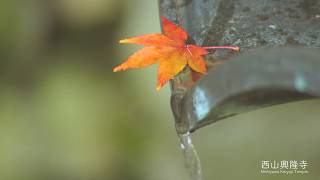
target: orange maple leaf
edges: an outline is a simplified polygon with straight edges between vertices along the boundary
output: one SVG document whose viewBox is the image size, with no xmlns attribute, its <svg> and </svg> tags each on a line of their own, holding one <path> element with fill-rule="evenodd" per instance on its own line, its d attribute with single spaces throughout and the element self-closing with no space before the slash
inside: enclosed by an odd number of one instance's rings
<svg viewBox="0 0 320 180">
<path fill-rule="evenodd" d="M 226 46 L 220 46 L 202 47 L 185 43 L 188 37 L 187 32 L 164 17 L 161 17 L 162 21 L 163 29 L 164 34 L 149 34 L 126 39 L 120 41 L 120 43 L 129 43 L 142 45 L 146 46 L 136 52 L 132 55 L 122 64 L 118 66 L 113 69 L 114 72 L 135 68 L 140 68 L 148 66 L 159 62 L 157 84 L 157 91 L 162 87 L 171 79 L 184 69 L 187 64 L 192 70 L 204 74 L 207 72 L 205 60 L 204 62 L 203 56 L 208 53 L 207 49 L 230 49 L 238 51 L 240 47 Z"/>
</svg>

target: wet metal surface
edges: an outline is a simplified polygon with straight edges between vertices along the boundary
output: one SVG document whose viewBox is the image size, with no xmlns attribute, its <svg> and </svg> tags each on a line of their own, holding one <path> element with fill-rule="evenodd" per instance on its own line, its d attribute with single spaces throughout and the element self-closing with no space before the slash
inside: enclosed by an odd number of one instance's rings
<svg viewBox="0 0 320 180">
<path fill-rule="evenodd" d="M 181 107 L 180 118 L 183 119 L 191 131 L 221 119 L 245 112 L 268 106 L 312 98 L 320 97 L 320 56 L 317 50 L 310 50 L 291 48 L 273 48 L 269 49 L 262 49 L 255 51 L 251 51 L 235 57 L 233 61 L 228 61 L 206 75 L 206 77 L 199 81 L 195 87 L 188 91 L 180 103 Z"/>
<path fill-rule="evenodd" d="M 190 71 L 187 69 L 172 81 L 172 97 L 171 102 L 176 121 L 177 132 L 184 132 L 196 129 L 204 125 L 232 115 L 267 106 L 312 97 L 318 97 L 320 90 L 316 85 L 320 86 L 319 82 L 320 60 L 318 53 L 320 49 L 320 0 L 211 0 L 159 0 L 160 14 L 168 18 L 188 31 L 190 37 L 189 42 L 204 46 L 217 45 L 235 45 L 241 47 L 241 52 L 237 53 L 221 50 L 213 52 L 206 57 L 208 68 L 215 67 L 205 76 L 190 89 L 192 82 L 190 78 Z M 262 48 L 279 47 L 298 47 L 290 50 L 286 49 L 283 53 L 276 48 L 267 51 Z M 226 61 L 222 65 L 214 66 L 217 61 Z M 276 72 L 277 76 L 269 75 Z M 316 49 L 311 52 L 307 49 Z"/>
<path fill-rule="evenodd" d="M 185 28 L 198 45 L 221 45 L 225 44 L 241 46 L 243 50 L 264 46 L 285 45 L 289 44 L 294 45 L 300 45 L 316 47 L 320 47 L 320 1 L 316 0 L 283 0 L 279 1 L 271 0 L 183 0 L 160 0 L 159 3 L 161 15 L 165 16 L 174 22 Z"/>
</svg>

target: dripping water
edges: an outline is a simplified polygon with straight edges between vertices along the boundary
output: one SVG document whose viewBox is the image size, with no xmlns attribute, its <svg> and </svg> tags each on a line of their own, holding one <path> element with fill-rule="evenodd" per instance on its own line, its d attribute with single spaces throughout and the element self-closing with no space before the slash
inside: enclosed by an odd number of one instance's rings
<svg viewBox="0 0 320 180">
<path fill-rule="evenodd" d="M 192 143 L 191 135 L 189 132 L 184 134 L 179 134 L 179 138 L 181 146 L 185 160 L 185 165 L 190 176 L 191 180 L 202 180 L 202 172 L 200 160 L 197 152 L 193 144 Z"/>
</svg>

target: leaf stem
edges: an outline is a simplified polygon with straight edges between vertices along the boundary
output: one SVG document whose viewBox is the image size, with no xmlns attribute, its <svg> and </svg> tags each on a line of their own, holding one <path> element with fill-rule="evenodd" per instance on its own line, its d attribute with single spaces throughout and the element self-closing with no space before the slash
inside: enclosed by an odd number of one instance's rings
<svg viewBox="0 0 320 180">
<path fill-rule="evenodd" d="M 236 51 L 239 51 L 241 49 L 237 46 L 204 46 L 206 47 L 201 47 L 208 50 L 209 49 L 228 49 Z"/>
</svg>

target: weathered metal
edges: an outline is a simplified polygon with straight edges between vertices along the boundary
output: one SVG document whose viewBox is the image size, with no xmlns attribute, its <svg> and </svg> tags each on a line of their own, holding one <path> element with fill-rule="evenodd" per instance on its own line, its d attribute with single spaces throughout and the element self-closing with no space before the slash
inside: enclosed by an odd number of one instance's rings
<svg viewBox="0 0 320 180">
<path fill-rule="evenodd" d="M 215 51 L 207 57 L 209 68 L 218 61 L 227 61 L 213 69 L 190 89 L 189 70 L 186 70 L 179 76 L 172 81 L 172 109 L 175 115 L 177 132 L 181 133 L 193 131 L 202 126 L 233 115 L 272 105 L 309 98 L 320 97 L 320 0 L 283 0 L 279 1 L 267 0 L 159 0 L 160 14 L 179 24 L 187 30 L 190 36 L 189 41 L 199 45 L 235 45 L 241 47 L 241 53 L 232 53 L 228 51 Z"/>
</svg>

